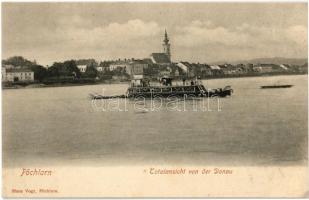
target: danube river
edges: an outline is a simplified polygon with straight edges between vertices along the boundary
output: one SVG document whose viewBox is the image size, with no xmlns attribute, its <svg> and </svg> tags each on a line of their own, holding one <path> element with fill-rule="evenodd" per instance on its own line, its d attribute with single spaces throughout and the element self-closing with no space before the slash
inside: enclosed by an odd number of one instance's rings
<svg viewBox="0 0 309 200">
<path fill-rule="evenodd" d="M 105 165 L 172 164 L 176 163 L 202 165 L 252 165 L 292 165 L 305 164 L 307 157 L 307 146 L 308 142 L 307 133 L 307 76 L 302 75 L 297 76 L 277 76 L 205 80 L 204 84 L 212 88 L 223 87 L 230 84 L 235 91 L 231 98 L 213 99 L 205 103 L 211 106 L 206 109 L 190 109 L 194 101 L 188 102 L 187 109 L 182 109 L 185 102 L 181 102 L 178 110 L 173 110 L 174 106 L 164 107 L 156 111 L 152 111 L 150 102 L 146 102 L 146 110 L 134 109 L 136 105 L 141 109 L 142 103 L 120 100 L 121 111 L 104 109 L 89 99 L 88 94 L 93 92 L 102 93 L 103 89 L 105 94 L 110 95 L 125 94 L 128 84 L 101 85 L 3 90 L 3 165 L 9 167 L 20 167 L 25 164 L 37 166 L 41 164 L 56 165 Z M 260 85 L 275 84 L 294 84 L 293 88 L 277 89 L 260 89 Z"/>
</svg>

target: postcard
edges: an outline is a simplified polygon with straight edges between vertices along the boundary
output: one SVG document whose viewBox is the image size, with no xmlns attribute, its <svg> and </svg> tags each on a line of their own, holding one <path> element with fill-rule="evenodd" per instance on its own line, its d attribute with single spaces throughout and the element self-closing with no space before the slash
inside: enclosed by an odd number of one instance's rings
<svg viewBox="0 0 309 200">
<path fill-rule="evenodd" d="M 308 19 L 308 4 L 304 2 L 287 3 L 273 2 L 254 3 L 245 2 L 51 2 L 3 2 L 2 7 L 2 152 L 3 197 L 41 198 L 72 197 L 100 198 L 105 197 L 162 198 L 183 197 L 308 197 Z"/>
</svg>

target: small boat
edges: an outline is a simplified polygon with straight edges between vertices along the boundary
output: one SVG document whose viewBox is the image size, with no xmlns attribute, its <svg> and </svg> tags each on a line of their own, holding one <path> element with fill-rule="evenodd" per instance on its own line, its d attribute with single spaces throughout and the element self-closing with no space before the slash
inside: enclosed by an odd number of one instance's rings
<svg viewBox="0 0 309 200">
<path fill-rule="evenodd" d="M 267 89 L 282 88 L 289 88 L 293 86 L 294 85 L 268 85 L 264 86 L 261 86 L 261 89 Z"/>
</svg>

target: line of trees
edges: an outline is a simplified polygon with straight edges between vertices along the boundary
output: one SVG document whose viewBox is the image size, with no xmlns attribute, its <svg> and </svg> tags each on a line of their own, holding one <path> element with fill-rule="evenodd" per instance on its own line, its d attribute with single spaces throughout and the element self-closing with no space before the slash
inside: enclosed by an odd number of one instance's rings
<svg viewBox="0 0 309 200">
<path fill-rule="evenodd" d="M 64 79 L 69 80 L 69 79 L 73 80 L 86 79 L 93 79 L 97 77 L 98 73 L 96 69 L 96 63 L 93 59 L 87 66 L 85 73 L 82 74 L 78 68 L 77 65 L 78 62 L 89 62 L 89 60 L 78 60 L 80 61 L 70 60 L 62 62 L 56 62 L 51 66 L 47 68 L 37 64 L 35 61 L 31 61 L 24 58 L 20 56 L 15 56 L 2 61 L 2 66 L 7 65 L 11 65 L 16 68 L 18 67 L 30 69 L 34 72 L 34 79 L 39 82 L 50 81 L 60 81 Z"/>
</svg>

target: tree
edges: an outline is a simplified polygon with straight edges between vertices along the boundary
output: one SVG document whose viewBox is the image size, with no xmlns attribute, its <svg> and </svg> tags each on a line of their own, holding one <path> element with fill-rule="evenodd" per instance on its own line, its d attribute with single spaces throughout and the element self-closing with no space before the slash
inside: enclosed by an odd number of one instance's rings
<svg viewBox="0 0 309 200">
<path fill-rule="evenodd" d="M 60 71 L 63 65 L 62 63 L 54 62 L 52 66 L 48 68 L 47 73 L 49 77 L 59 77 L 60 75 Z"/>
<path fill-rule="evenodd" d="M 48 75 L 52 77 L 63 77 L 74 76 L 78 78 L 81 76 L 80 72 L 76 65 L 75 61 L 71 60 L 70 61 L 66 61 L 62 63 L 57 63 L 57 62 L 53 64 L 49 69 L 48 67 Z"/>
<path fill-rule="evenodd" d="M 34 72 L 34 79 L 40 81 L 40 82 L 44 80 L 47 76 L 47 69 L 40 65 L 34 65 L 29 68 Z"/>
<path fill-rule="evenodd" d="M 80 77 L 80 73 L 79 69 L 78 69 L 76 64 L 75 61 L 71 60 L 69 61 L 65 61 L 63 64 L 63 68 L 61 68 L 61 74 L 64 76 L 71 76 L 75 74 L 78 77 Z"/>
<path fill-rule="evenodd" d="M 94 60 L 96 59 L 78 59 L 80 60 L 75 60 L 76 65 L 88 65 L 86 66 L 93 64 L 96 66 L 98 66 L 98 63 Z"/>
<path fill-rule="evenodd" d="M 30 67 L 34 65 L 35 65 L 37 64 L 26 59 L 21 56 L 14 56 L 12 57 L 11 57 L 5 60 L 2 60 L 2 64 L 5 65 L 21 66 L 24 67 Z"/>
<path fill-rule="evenodd" d="M 92 63 L 88 66 L 87 67 L 85 73 L 85 77 L 94 78 L 96 78 L 98 74 L 97 69 L 96 71 L 95 65 L 96 64 Z"/>
</svg>

